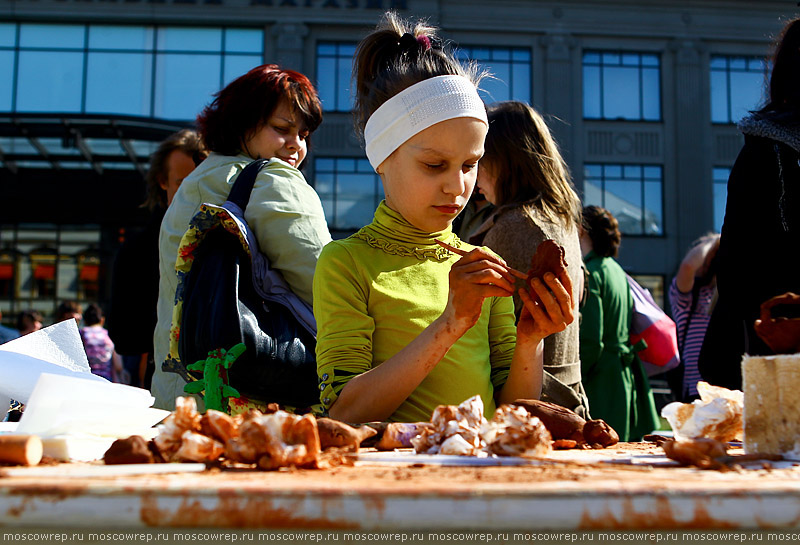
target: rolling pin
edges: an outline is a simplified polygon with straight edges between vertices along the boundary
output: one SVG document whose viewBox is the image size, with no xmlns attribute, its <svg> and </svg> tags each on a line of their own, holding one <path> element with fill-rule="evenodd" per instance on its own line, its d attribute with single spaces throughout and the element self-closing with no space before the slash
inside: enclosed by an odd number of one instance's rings
<svg viewBox="0 0 800 545">
<path fill-rule="evenodd" d="M 43 445 L 41 440 L 38 436 L 32 435 L 0 435 L 0 463 L 8 463 L 12 464 L 33 466 L 38 464 L 41 460 L 43 452 Z"/>
</svg>

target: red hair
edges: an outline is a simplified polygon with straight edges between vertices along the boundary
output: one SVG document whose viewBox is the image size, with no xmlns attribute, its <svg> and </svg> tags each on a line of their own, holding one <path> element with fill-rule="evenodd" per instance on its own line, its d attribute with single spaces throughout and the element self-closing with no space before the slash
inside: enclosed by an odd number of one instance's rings
<svg viewBox="0 0 800 545">
<path fill-rule="evenodd" d="M 244 141 L 268 121 L 281 99 L 286 99 L 302 118 L 310 134 L 322 123 L 322 109 L 316 90 L 308 78 L 299 72 L 283 69 L 274 64 L 266 64 L 253 69 L 233 81 L 215 95 L 213 102 L 204 108 L 203 112 L 197 118 L 198 129 L 208 149 L 224 155 L 236 155 L 242 151 Z"/>
</svg>

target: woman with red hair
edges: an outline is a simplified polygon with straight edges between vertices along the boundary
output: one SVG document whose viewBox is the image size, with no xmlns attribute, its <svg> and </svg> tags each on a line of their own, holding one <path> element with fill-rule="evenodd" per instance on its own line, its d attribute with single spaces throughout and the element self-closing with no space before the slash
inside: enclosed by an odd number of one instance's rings
<svg viewBox="0 0 800 545">
<path fill-rule="evenodd" d="M 269 64 L 257 67 L 227 85 L 197 118 L 198 129 L 210 154 L 182 183 L 165 215 L 160 232 L 160 277 L 157 325 L 154 338 L 156 368 L 152 383 L 152 391 L 158 407 L 173 410 L 176 396 L 183 395 L 184 380 L 178 374 L 164 373 L 161 368 L 169 349 L 169 334 L 177 283 L 175 264 L 181 239 L 202 203 L 223 204 L 237 176 L 251 161 L 261 158 L 271 160 L 258 174 L 244 217 L 255 234 L 261 251 L 267 256 L 273 268 L 279 271 L 295 294 L 310 305 L 312 294 L 312 280 L 316 262 L 322 247 L 331 240 L 320 199 L 299 170 L 307 154 L 309 136 L 322 122 L 321 105 L 313 85 L 303 74 Z"/>
</svg>

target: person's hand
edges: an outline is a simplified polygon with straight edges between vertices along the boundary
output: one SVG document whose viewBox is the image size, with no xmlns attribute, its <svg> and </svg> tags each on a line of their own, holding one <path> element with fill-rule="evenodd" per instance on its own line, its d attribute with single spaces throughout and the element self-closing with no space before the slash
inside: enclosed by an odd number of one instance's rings
<svg viewBox="0 0 800 545">
<path fill-rule="evenodd" d="M 706 263 L 709 259 L 709 256 L 715 253 L 719 246 L 720 237 L 718 235 L 713 237 L 709 236 L 707 239 L 693 247 L 687 253 L 682 262 L 696 271 L 700 270 Z"/>
<path fill-rule="evenodd" d="M 571 279 L 566 271 L 562 271 L 557 278 L 551 271 L 544 275 L 544 282 L 538 278 L 534 278 L 531 282 L 531 290 L 536 294 L 537 300 L 525 288 L 519 291 L 523 306 L 517 328 L 518 343 L 528 343 L 537 344 L 543 339 L 553 333 L 562 331 L 574 321 L 575 317 L 573 312 L 572 285 Z"/>
<path fill-rule="evenodd" d="M 701 268 L 711 247 L 710 241 L 698 244 L 692 248 L 687 253 L 682 262 L 684 264 L 690 267 L 695 271 Z"/>
<path fill-rule="evenodd" d="M 676 283 L 679 290 L 684 293 L 688 293 L 692 291 L 696 277 L 702 277 L 706 275 L 711 260 L 718 250 L 720 238 L 718 235 L 714 237 L 710 237 L 691 248 L 682 261 L 676 276 Z"/>
<path fill-rule="evenodd" d="M 505 264 L 501 259 L 481 248 L 476 248 L 461 257 L 452 267 L 449 276 L 449 291 L 448 302 L 443 315 L 451 325 L 463 333 L 477 323 L 482 307 L 483 300 L 488 297 L 499 296 L 511 296 L 514 292 L 514 281 Z"/>
</svg>

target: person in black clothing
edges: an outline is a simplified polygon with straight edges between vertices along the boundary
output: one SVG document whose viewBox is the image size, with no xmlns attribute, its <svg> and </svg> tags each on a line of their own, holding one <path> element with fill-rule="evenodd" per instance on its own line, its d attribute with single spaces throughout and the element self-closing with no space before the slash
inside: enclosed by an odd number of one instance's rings
<svg viewBox="0 0 800 545">
<path fill-rule="evenodd" d="M 800 244 L 800 17 L 786 24 L 776 44 L 769 83 L 769 97 L 766 106 L 741 120 L 737 126 L 745 136 L 745 142 L 729 176 L 726 210 L 717 258 L 718 301 L 713 311 L 698 363 L 701 375 L 708 383 L 733 389 L 742 389 L 741 360 L 744 354 L 767 355 L 773 352 L 754 332 L 754 321 L 759 317 L 760 305 L 769 298 L 788 292 L 800 293 L 800 276 L 796 266 Z"/>
<path fill-rule="evenodd" d="M 183 180 L 208 154 L 198 133 L 194 130 L 185 129 L 175 133 L 161 143 L 150 159 L 150 166 L 147 176 L 147 200 L 142 204 L 152 212 L 150 221 L 142 232 L 127 239 L 120 249 L 115 260 L 112 278 L 111 303 L 108 328 L 110 335 L 131 377 L 132 385 L 149 389 L 153 370 L 153 334 L 157 320 L 156 309 L 158 294 L 159 270 L 159 256 L 158 241 L 160 226 L 165 212 Z"/>
</svg>

